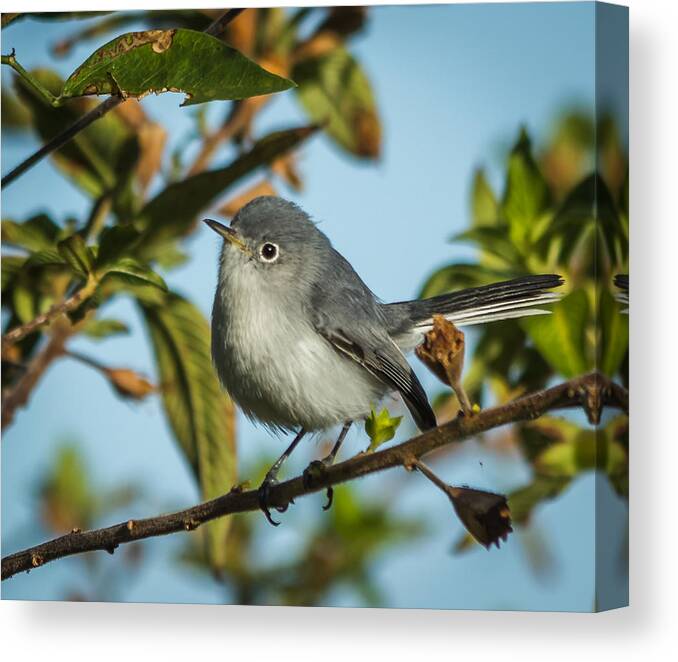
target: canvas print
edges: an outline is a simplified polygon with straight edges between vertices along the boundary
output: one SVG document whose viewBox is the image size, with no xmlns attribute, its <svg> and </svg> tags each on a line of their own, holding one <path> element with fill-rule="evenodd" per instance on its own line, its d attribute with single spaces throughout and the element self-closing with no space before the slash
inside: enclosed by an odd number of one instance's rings
<svg viewBox="0 0 678 662">
<path fill-rule="evenodd" d="M 629 310 L 628 9 L 597 2 L 95 11 L 2 14 L 2 599 L 599 612 L 628 604 L 628 328 Z"/>
</svg>

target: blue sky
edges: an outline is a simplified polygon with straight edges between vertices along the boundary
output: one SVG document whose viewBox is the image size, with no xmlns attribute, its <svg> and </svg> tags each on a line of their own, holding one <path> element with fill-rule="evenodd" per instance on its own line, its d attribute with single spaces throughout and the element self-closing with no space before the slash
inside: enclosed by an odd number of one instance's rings
<svg viewBox="0 0 678 662">
<path fill-rule="evenodd" d="M 379 164 L 363 164 L 342 154 L 323 136 L 314 138 L 300 153 L 305 191 L 285 194 L 305 207 L 379 297 L 390 301 L 414 296 L 432 269 L 468 255 L 465 248 L 446 241 L 468 223 L 468 194 L 474 167 L 484 165 L 498 190 L 503 156 L 523 124 L 537 142 L 546 137 L 559 112 L 574 105 L 592 108 L 594 101 L 594 11 L 592 3 L 552 3 L 399 7 L 373 8 L 369 28 L 351 47 L 371 78 L 383 120 L 384 152 Z M 461 532 L 444 497 L 415 476 L 393 473 L 363 480 L 360 488 L 373 499 L 398 488 L 394 509 L 426 520 L 432 533 L 419 542 L 396 549 L 373 568 L 391 606 L 422 607 L 589 610 L 593 601 L 593 476 L 582 476 L 560 499 L 538 510 L 533 525 L 547 542 L 557 572 L 539 580 L 529 569 L 522 550 L 530 539 L 516 534 L 500 553 L 479 550 L 454 558 L 448 551 Z M 193 481 L 169 433 L 156 400 L 134 407 L 115 398 L 100 376 L 68 359 L 54 365 L 34 394 L 30 409 L 20 413 L 2 443 L 2 553 L 39 542 L 43 533 L 33 526 L 36 479 L 49 467 L 59 440 L 75 440 L 81 445 L 96 483 L 109 486 L 133 479 L 145 485 L 140 505 L 114 517 L 137 517 L 195 503 L 198 497 Z M 177 571 L 169 558 L 182 542 L 176 537 L 148 543 L 156 558 L 121 594 L 121 599 L 143 601 L 220 602 L 224 593 L 207 580 Z M 22 218 L 48 208 L 57 219 L 88 214 L 89 202 L 45 161 L 2 193 L 2 217 Z M 530 475 L 518 458 L 495 456 L 472 441 L 461 451 L 437 466 L 448 481 L 507 491 L 527 482 Z M 205 228 L 189 241 L 192 262 L 168 275 L 169 283 L 190 296 L 208 316 L 216 280 L 217 238 Z M 153 375 L 153 364 L 138 320 L 127 301 L 112 304 L 106 314 L 129 321 L 133 334 L 97 345 L 79 340 L 72 347 L 92 353 L 108 364 L 129 366 Z M 23 21 L 2 32 L 4 53 L 13 46 L 25 67 L 50 64 L 49 45 L 84 24 Z M 68 559 L 2 585 L 3 598 L 56 599 L 76 580 L 81 566 Z M 294 548 L 298 530 L 322 516 L 318 499 L 306 499 L 285 516 L 284 526 L 264 531 L 269 558 Z M 144 110 L 170 128 L 174 143 L 190 125 L 189 109 L 179 108 L 180 96 L 168 95 L 143 99 Z M 291 93 L 281 95 L 262 113 L 257 132 L 306 122 Z M 274 457 L 282 443 L 241 419 L 239 423 L 239 454 L 246 462 L 264 451 Z M 3 174 L 37 147 L 33 139 L 2 140 Z M 66 76 L 99 44 L 92 41 L 51 64 Z M 319 450 L 309 443 L 290 464 L 289 471 L 299 471 Z M 366 445 L 362 431 L 353 431 L 345 452 L 355 452 Z M 338 589 L 327 604 L 351 605 L 352 593 Z M 208 108 L 208 119 L 216 120 L 225 112 L 215 103 Z M 437 390 L 433 378 L 421 375 L 430 394 Z M 404 426 L 399 437 L 406 438 L 413 430 Z M 624 507 L 612 498 L 615 513 Z"/>
</svg>

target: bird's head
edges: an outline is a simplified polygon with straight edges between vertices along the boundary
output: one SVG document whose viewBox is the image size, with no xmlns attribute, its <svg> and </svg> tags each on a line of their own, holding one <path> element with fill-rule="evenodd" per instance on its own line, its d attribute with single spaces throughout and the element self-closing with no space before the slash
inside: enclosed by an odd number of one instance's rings
<svg viewBox="0 0 678 662">
<path fill-rule="evenodd" d="M 302 209 L 292 202 L 277 197 L 261 196 L 253 200 L 239 210 L 229 227 L 211 219 L 203 219 L 206 224 L 225 240 L 221 258 L 222 277 L 234 271 L 256 273 L 269 284 L 290 285 L 300 281 L 311 280 L 322 264 L 330 247 L 329 241 Z"/>
</svg>

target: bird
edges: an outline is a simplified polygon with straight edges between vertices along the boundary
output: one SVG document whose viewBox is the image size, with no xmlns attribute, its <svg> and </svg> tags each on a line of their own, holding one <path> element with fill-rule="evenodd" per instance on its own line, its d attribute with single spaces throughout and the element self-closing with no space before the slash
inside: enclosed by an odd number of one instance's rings
<svg viewBox="0 0 678 662">
<path fill-rule="evenodd" d="M 269 470 L 258 490 L 259 506 L 271 524 L 279 524 L 270 515 L 269 495 L 282 465 L 304 436 L 342 425 L 338 439 L 327 457 L 313 462 L 303 474 L 306 482 L 333 462 L 352 423 L 367 418 L 373 406 L 389 394 L 399 394 L 418 428 L 423 431 L 436 427 L 436 418 L 425 392 L 406 357 L 431 329 L 433 314 L 442 315 L 456 325 L 469 325 L 550 312 L 536 306 L 555 302 L 560 296 L 551 290 L 564 283 L 558 274 L 531 275 L 425 299 L 387 303 L 380 301 L 301 206 L 277 196 L 259 196 L 241 207 L 228 226 L 209 218 L 202 220 L 223 239 L 211 320 L 211 348 L 213 365 L 223 387 L 248 418 L 277 433 L 296 433 L 292 442 Z"/>
</svg>

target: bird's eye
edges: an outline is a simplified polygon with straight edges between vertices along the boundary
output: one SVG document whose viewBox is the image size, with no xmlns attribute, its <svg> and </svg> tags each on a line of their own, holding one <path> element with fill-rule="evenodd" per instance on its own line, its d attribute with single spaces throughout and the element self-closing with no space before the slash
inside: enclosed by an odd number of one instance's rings
<svg viewBox="0 0 678 662">
<path fill-rule="evenodd" d="M 263 261 L 268 262 L 273 262 L 278 259 L 279 253 L 279 249 L 277 245 L 269 242 L 263 244 L 260 248 L 260 255 Z"/>
</svg>

